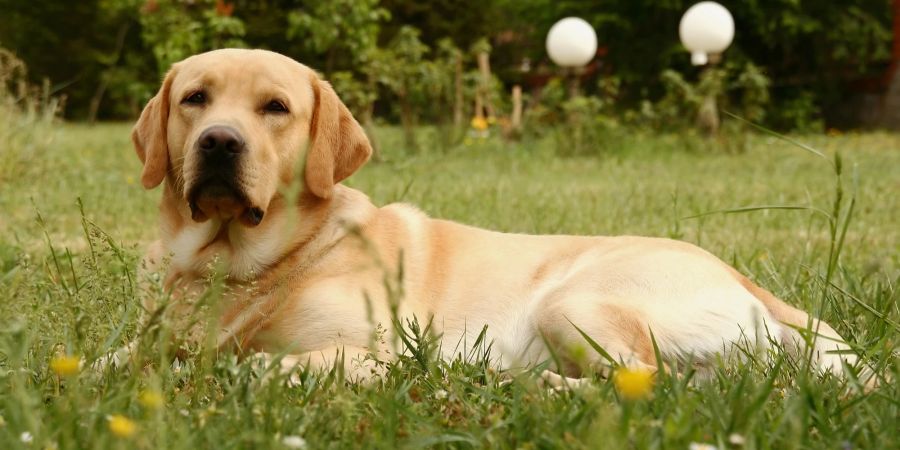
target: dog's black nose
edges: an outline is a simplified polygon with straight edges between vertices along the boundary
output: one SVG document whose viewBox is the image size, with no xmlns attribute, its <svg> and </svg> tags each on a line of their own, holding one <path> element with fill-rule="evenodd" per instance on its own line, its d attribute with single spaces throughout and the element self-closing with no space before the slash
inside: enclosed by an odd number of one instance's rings
<svg viewBox="0 0 900 450">
<path fill-rule="evenodd" d="M 198 145 L 202 153 L 209 155 L 218 154 L 231 156 L 235 156 L 243 152 L 245 148 L 245 142 L 236 130 L 227 126 L 213 126 L 203 131 L 198 140 Z"/>
</svg>

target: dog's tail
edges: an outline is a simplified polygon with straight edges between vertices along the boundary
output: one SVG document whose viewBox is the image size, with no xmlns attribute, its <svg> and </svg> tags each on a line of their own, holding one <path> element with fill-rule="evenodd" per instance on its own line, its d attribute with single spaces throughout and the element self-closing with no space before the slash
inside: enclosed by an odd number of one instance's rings
<svg viewBox="0 0 900 450">
<path fill-rule="evenodd" d="M 856 366 L 859 360 L 858 356 L 838 333 L 827 323 L 811 316 L 805 312 L 786 303 L 767 290 L 757 285 L 732 268 L 732 273 L 745 289 L 762 302 L 773 318 L 783 324 L 777 337 L 785 348 L 797 357 L 807 357 L 811 348 L 812 361 L 820 371 L 832 373 L 844 377 L 843 362 L 850 366 Z M 870 388 L 875 386 L 876 378 L 869 368 L 863 367 L 859 378 Z"/>
</svg>

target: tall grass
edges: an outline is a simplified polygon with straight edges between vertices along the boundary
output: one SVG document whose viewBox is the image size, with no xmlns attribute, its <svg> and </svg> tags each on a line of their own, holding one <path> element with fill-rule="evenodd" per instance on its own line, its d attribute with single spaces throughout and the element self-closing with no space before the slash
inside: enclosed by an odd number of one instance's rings
<svg viewBox="0 0 900 450">
<path fill-rule="evenodd" d="M 24 63 L 8 50 L 0 47 L 0 182 L 9 182 L 22 179 L 29 173 L 33 173 L 33 168 L 41 163 L 44 151 L 53 141 L 53 122 L 61 105 L 59 100 L 51 96 L 49 85 L 46 81 L 39 87 L 32 86 L 27 79 L 27 69 Z"/>
<path fill-rule="evenodd" d="M 0 240 L 0 448 L 346 448 L 687 448 L 692 443 L 714 444 L 719 448 L 897 448 L 900 388 L 891 381 L 867 393 L 852 381 L 817 376 L 800 362 L 784 358 L 762 363 L 751 361 L 717 365 L 710 380 L 699 384 L 686 377 L 660 375 L 648 399 L 631 400 L 621 397 L 611 381 L 597 377 L 590 388 L 558 392 L 543 389 L 530 372 L 507 381 L 491 362 L 489 341 L 475 354 L 454 361 L 440 361 L 427 323 L 394 321 L 404 354 L 387 367 L 382 382 L 366 385 L 344 383 L 337 372 L 298 371 L 298 384 L 254 361 L 195 348 L 176 366 L 167 336 L 175 331 L 165 319 L 139 325 L 139 296 L 154 295 L 166 304 L 156 279 L 139 280 L 135 270 L 142 247 L 137 243 L 155 237 L 155 198 L 127 180 L 140 170 L 128 145 L 127 124 L 97 127 L 53 126 L 65 139 L 36 155 L 38 166 L 48 159 L 60 159 L 54 182 L 36 172 L 34 183 L 0 184 L 0 202 L 15 209 Z M 677 235 L 713 251 L 792 304 L 816 312 L 856 345 L 883 379 L 898 379 L 898 321 L 898 198 L 889 191 L 897 182 L 891 168 L 900 162 L 897 137 L 881 135 L 851 136 L 818 141 L 827 152 L 843 148 L 846 161 L 858 161 L 851 189 L 829 167 L 766 138 L 752 135 L 747 155 L 703 155 L 683 152 L 669 137 L 634 135 L 634 145 L 604 159 L 555 159 L 553 142 L 523 142 L 510 147 L 491 140 L 442 152 L 390 153 L 396 130 L 384 130 L 385 162 L 367 167 L 350 181 L 381 204 L 402 199 L 417 204 L 432 214 L 505 231 L 544 233 Z M 133 361 L 121 368 L 91 369 L 92 360 L 135 339 L 140 343 Z M 85 361 L 71 373 L 50 364 L 66 355 Z M 748 213 L 700 215 L 711 210 L 734 210 L 741 205 Z M 388 291 L 397 291 L 396 272 L 384 278 Z M 785 205 L 804 209 L 780 210 L 758 206 Z M 851 215 L 848 198 L 857 199 Z"/>
</svg>

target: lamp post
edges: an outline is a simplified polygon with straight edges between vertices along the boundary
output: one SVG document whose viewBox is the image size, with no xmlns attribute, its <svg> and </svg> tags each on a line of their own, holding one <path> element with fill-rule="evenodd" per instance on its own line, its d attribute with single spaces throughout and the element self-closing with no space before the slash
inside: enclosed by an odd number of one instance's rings
<svg viewBox="0 0 900 450">
<path fill-rule="evenodd" d="M 731 43 L 734 37 L 734 21 L 729 11 L 721 5 L 712 1 L 702 1 L 691 6 L 682 17 L 679 27 L 679 34 L 682 44 L 691 54 L 691 61 L 693 65 L 717 64 L 721 58 L 721 55 Z M 710 68 L 701 73 L 701 88 L 704 84 L 703 80 L 708 82 L 706 87 L 710 90 L 705 93 L 705 97 L 698 111 L 698 123 L 702 129 L 711 135 L 716 135 L 720 122 L 716 100 L 720 90 L 716 85 L 715 75 Z"/>
<path fill-rule="evenodd" d="M 734 36 L 734 21 L 729 11 L 721 5 L 712 1 L 703 1 L 692 6 L 686 11 L 681 20 L 679 27 L 679 33 L 682 44 L 691 52 L 691 60 L 694 65 L 704 65 L 708 63 L 717 63 L 720 56 L 731 43 Z"/>
<path fill-rule="evenodd" d="M 575 17 L 568 17 L 558 21 L 550 28 L 546 40 L 546 49 L 552 61 L 567 70 L 571 78 L 570 83 L 570 97 L 578 94 L 578 77 L 580 69 L 592 60 L 597 50 L 597 37 L 595 31 L 591 25 L 583 19 Z"/>
</svg>

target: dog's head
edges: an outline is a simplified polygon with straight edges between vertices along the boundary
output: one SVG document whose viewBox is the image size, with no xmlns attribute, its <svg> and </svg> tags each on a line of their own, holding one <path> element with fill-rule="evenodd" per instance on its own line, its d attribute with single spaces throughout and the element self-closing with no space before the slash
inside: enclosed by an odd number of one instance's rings
<svg viewBox="0 0 900 450">
<path fill-rule="evenodd" d="M 226 49 L 196 55 L 173 65 L 156 96 L 149 101 L 133 130 L 132 139 L 136 152 L 144 165 L 141 180 L 145 188 L 152 189 L 168 177 L 173 191 L 189 206 L 193 221 L 202 222 L 212 218 L 224 220 L 236 219 L 246 226 L 254 227 L 264 219 L 268 206 L 281 187 L 296 182 L 301 176 L 306 190 L 317 197 L 328 199 L 334 185 L 349 176 L 368 160 L 372 150 L 365 133 L 327 82 L 320 79 L 314 71 L 287 57 L 269 51 Z M 302 172 L 295 169 L 304 163 Z"/>
</svg>

